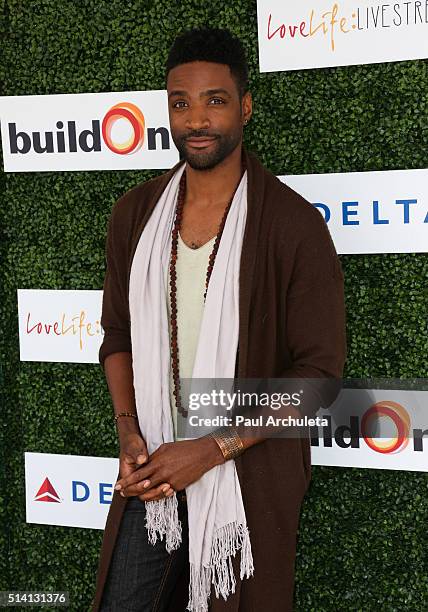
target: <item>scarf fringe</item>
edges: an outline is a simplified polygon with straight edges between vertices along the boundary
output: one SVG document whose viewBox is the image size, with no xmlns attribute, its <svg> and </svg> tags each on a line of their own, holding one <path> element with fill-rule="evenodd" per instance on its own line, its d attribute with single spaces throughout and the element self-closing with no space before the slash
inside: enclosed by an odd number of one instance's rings
<svg viewBox="0 0 428 612">
<path fill-rule="evenodd" d="M 149 542 L 153 545 L 155 545 L 159 536 L 161 542 L 166 536 L 166 550 L 169 554 L 180 546 L 182 539 L 182 527 L 181 522 L 178 518 L 178 503 L 176 493 L 170 497 L 154 501 L 146 502 L 146 520 L 145 524 L 147 529 Z"/>
<path fill-rule="evenodd" d="M 190 612 L 208 612 L 208 603 L 212 586 L 213 584 L 217 599 L 221 593 L 225 601 L 229 594 L 235 592 L 236 583 L 232 563 L 232 557 L 241 549 L 240 572 L 240 578 L 253 576 L 254 567 L 248 528 L 245 524 L 229 523 L 215 531 L 211 549 L 210 564 L 197 569 L 194 564 L 190 564 L 189 600 L 187 608 Z"/>
</svg>

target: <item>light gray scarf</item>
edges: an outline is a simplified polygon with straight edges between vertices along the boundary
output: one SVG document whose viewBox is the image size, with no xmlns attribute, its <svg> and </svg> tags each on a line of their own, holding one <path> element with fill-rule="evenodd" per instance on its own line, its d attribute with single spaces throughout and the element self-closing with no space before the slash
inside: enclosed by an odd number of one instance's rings
<svg viewBox="0 0 428 612">
<path fill-rule="evenodd" d="M 171 249 L 171 238 L 180 178 L 187 164 L 183 164 L 172 177 L 155 206 L 139 240 L 131 266 L 129 296 L 134 384 L 139 425 L 150 455 L 163 443 L 174 441 L 174 435 L 169 392 L 170 344 L 164 280 Z M 240 486 L 234 460 L 230 460 L 205 472 L 201 478 L 186 488 L 189 525 L 189 551 L 190 577 L 188 610 L 192 612 L 207 612 L 211 587 L 226 600 L 230 593 L 234 593 L 236 584 L 231 559 L 240 550 L 240 578 L 250 577 L 254 570 L 250 540 Z M 192 378 L 234 378 L 239 326 L 239 266 L 247 209 L 247 172 L 245 172 L 235 193 L 225 224 L 209 283 L 200 330 Z M 169 498 L 146 503 L 146 524 L 149 540 L 152 544 L 165 536 L 167 552 L 177 549 L 181 542 L 181 523 L 178 518 L 178 502 L 175 494 Z"/>
</svg>

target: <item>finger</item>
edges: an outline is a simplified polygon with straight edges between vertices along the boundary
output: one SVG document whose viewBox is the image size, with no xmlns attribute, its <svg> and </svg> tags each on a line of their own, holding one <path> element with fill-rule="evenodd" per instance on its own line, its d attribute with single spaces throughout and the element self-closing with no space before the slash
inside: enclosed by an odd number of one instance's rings
<svg viewBox="0 0 428 612">
<path fill-rule="evenodd" d="M 140 465 L 144 464 L 147 460 L 147 454 L 141 451 L 139 451 L 137 455 L 125 455 L 124 458 L 124 462 L 128 465 L 132 466 L 136 465 Z"/>
<path fill-rule="evenodd" d="M 139 495 L 139 498 L 145 501 L 153 501 L 172 496 L 174 493 L 174 489 L 167 483 L 163 483 L 155 487 L 146 493 Z"/>
<path fill-rule="evenodd" d="M 132 473 L 133 470 L 134 472 L 135 466 L 135 462 L 133 456 L 128 454 L 123 454 L 120 458 L 120 463 L 123 470 L 125 472 L 128 474 Z"/>
<path fill-rule="evenodd" d="M 135 460 L 137 464 L 141 465 L 147 462 L 148 460 L 148 453 L 147 448 L 144 442 L 142 440 L 140 448 L 136 451 L 136 458 Z"/>
<path fill-rule="evenodd" d="M 173 495 L 174 492 L 172 490 L 170 495 L 163 496 L 165 495 L 162 494 L 161 496 L 157 496 L 152 499 L 143 500 L 146 501 L 160 501 L 162 499 L 166 499 Z"/>
<path fill-rule="evenodd" d="M 151 499 L 143 499 L 143 497 L 141 496 L 139 496 L 142 501 L 149 501 L 151 502 L 156 501 L 160 501 L 161 499 L 165 499 L 165 498 L 162 493 L 162 495 L 159 496 L 159 495 Z"/>
<path fill-rule="evenodd" d="M 126 455 L 130 458 L 132 462 L 140 465 L 144 463 L 148 460 L 148 454 L 147 447 L 144 441 L 140 438 L 138 441 L 131 445 L 126 449 L 127 451 Z"/>
<path fill-rule="evenodd" d="M 139 464 L 143 464 L 148 461 L 147 460 L 148 458 L 146 453 L 141 453 L 137 456 L 136 463 Z"/>
<path fill-rule="evenodd" d="M 119 492 L 123 497 L 129 496 L 133 496 L 141 494 L 158 486 L 165 482 L 164 477 L 162 479 L 161 476 L 155 473 L 148 479 L 144 479 L 135 483 L 132 483 L 127 486 L 120 489 Z"/>
<path fill-rule="evenodd" d="M 154 471 L 155 468 L 151 463 L 146 466 L 139 468 L 135 470 L 130 474 L 123 478 L 119 479 L 115 485 L 115 490 L 123 490 L 128 486 L 136 483 L 148 478 Z"/>
<path fill-rule="evenodd" d="M 123 454 L 120 458 L 120 478 L 127 478 L 143 463 L 143 459 L 147 456 L 143 454 L 140 454 L 136 457 L 128 452 L 129 453 Z"/>
<path fill-rule="evenodd" d="M 149 501 L 155 499 L 155 498 L 160 499 L 171 496 L 174 492 L 174 490 L 169 483 L 165 482 L 151 489 L 145 493 L 144 492 L 141 496 L 145 501 Z"/>
</svg>

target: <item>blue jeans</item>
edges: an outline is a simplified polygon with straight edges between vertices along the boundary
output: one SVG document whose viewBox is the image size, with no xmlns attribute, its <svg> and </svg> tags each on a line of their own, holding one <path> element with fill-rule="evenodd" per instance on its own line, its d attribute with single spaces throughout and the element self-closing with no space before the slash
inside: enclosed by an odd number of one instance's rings
<svg viewBox="0 0 428 612">
<path fill-rule="evenodd" d="M 111 561 L 99 612 L 165 612 L 170 609 L 179 612 L 185 612 L 185 607 L 176 608 L 171 600 L 171 594 L 181 573 L 188 568 L 188 527 L 187 506 L 183 492 L 178 492 L 178 514 L 182 524 L 182 542 L 178 549 L 169 554 L 165 551 L 165 538 L 154 545 L 149 543 L 145 523 L 145 503 L 136 496 L 128 499 L 121 522 Z"/>
</svg>

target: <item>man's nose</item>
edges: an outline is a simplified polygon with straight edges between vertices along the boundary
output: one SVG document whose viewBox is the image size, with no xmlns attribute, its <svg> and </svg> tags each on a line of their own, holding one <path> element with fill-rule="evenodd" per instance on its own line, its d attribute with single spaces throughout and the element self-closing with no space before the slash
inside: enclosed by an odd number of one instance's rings
<svg viewBox="0 0 428 612">
<path fill-rule="evenodd" d="M 186 128 L 195 130 L 199 129 L 204 129 L 208 128 L 210 124 L 209 119 L 205 107 L 198 106 L 189 109 L 186 118 Z"/>
</svg>

